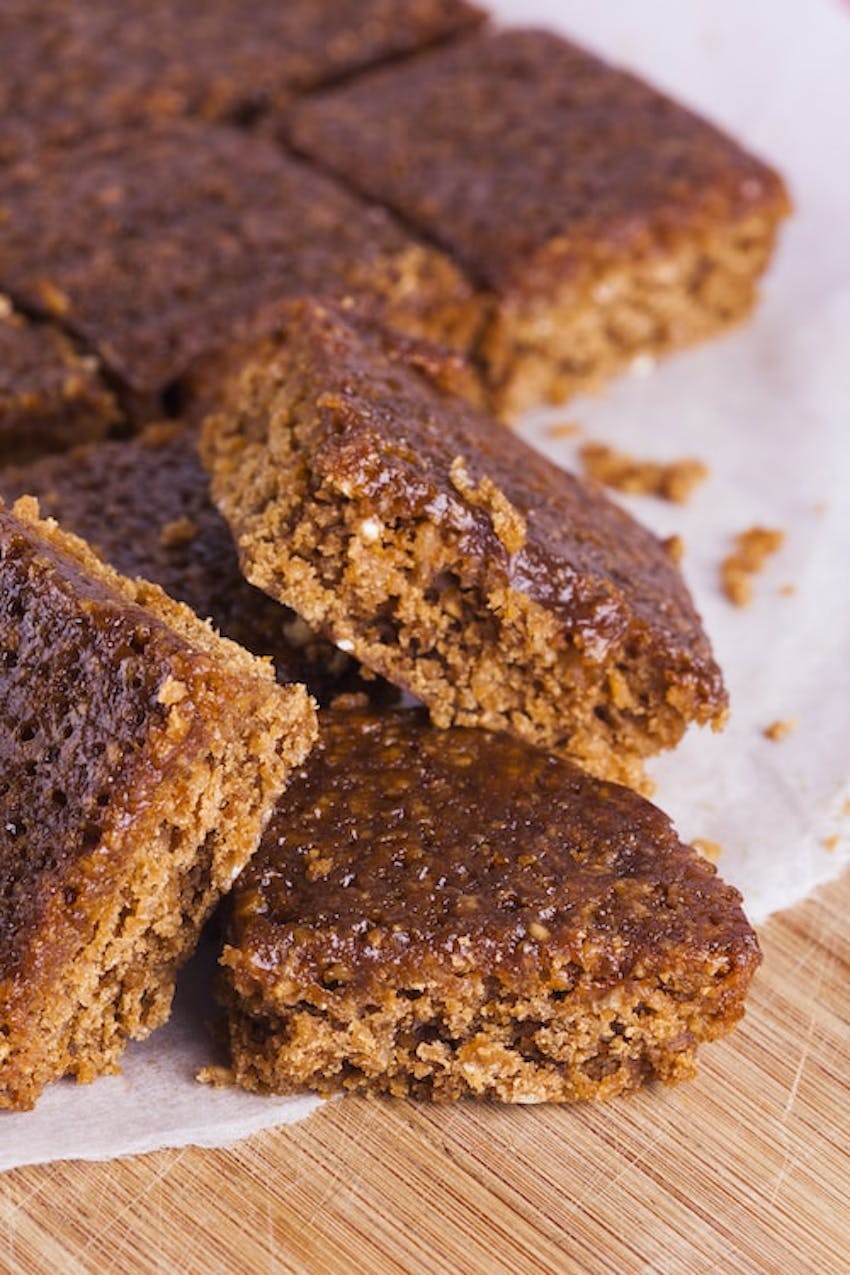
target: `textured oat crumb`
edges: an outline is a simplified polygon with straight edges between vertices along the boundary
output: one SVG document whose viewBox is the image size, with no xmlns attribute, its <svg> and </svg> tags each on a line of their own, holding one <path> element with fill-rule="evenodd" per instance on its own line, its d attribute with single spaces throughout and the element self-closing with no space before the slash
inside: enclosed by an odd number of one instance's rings
<svg viewBox="0 0 850 1275">
<path fill-rule="evenodd" d="M 763 734 L 765 738 L 774 741 L 779 741 L 783 739 L 793 732 L 796 727 L 796 722 L 792 719 L 778 719 L 773 722 L 764 729 Z"/>
<path fill-rule="evenodd" d="M 485 474 L 476 485 L 472 480 L 462 457 L 456 457 L 452 462 L 449 473 L 450 480 L 455 489 L 469 504 L 486 510 L 489 515 L 495 534 L 507 552 L 512 555 L 520 551 L 526 542 L 527 529 L 525 520 L 500 489 Z"/>
<path fill-rule="evenodd" d="M 721 562 L 720 570 L 722 586 L 727 598 L 737 606 L 747 606 L 752 598 L 752 576 L 761 571 L 767 558 L 779 550 L 784 542 L 784 533 L 780 530 L 754 526 L 738 534 L 735 539 L 735 550 Z"/>
<path fill-rule="evenodd" d="M 704 838 L 695 838 L 692 843 L 695 850 L 705 859 L 713 863 L 718 861 L 722 853 L 722 847 L 715 841 Z"/>
<path fill-rule="evenodd" d="M 704 463 L 692 457 L 666 463 L 638 459 L 604 444 L 588 443 L 581 448 L 579 453 L 586 474 L 602 484 L 627 494 L 650 495 L 679 504 L 687 503 L 697 486 L 707 478 L 709 471 Z"/>
</svg>

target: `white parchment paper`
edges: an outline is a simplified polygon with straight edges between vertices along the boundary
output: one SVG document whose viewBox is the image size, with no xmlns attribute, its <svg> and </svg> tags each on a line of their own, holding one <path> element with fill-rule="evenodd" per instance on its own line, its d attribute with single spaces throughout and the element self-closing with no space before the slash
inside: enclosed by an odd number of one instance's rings
<svg viewBox="0 0 850 1275">
<path fill-rule="evenodd" d="M 753 323 L 729 337 L 661 364 L 650 375 L 625 377 L 601 396 L 528 419 L 521 432 L 561 464 L 573 465 L 577 445 L 591 437 L 649 459 L 698 457 L 710 465 L 711 477 L 685 509 L 636 498 L 628 506 L 661 534 L 681 533 L 686 543 L 684 569 L 715 645 L 732 695 L 733 719 L 723 737 L 692 731 L 678 751 L 654 764 L 658 803 L 675 817 L 683 836 L 713 839 L 723 847 L 719 870 L 745 892 L 750 915 L 758 922 L 840 872 L 850 853 L 850 379 L 850 11 L 837 0 L 742 0 L 735 4 L 708 0 L 499 0 L 491 6 L 505 20 L 558 27 L 645 74 L 726 126 L 784 170 L 797 204 Z M 55 1084 L 32 1114 L 0 1114 L 0 1168 L 60 1158 L 106 1158 L 165 1146 L 226 1144 L 257 1130 L 304 1117 L 317 1105 L 312 1098 L 275 1100 L 200 1086 L 193 1077 L 215 1055 L 204 1023 L 213 1015 L 209 986 L 215 953 L 204 950 L 183 975 L 172 1022 L 149 1041 L 128 1049 L 122 1074 L 87 1087 Z M 718 592 L 717 567 L 735 533 L 757 523 L 785 530 L 787 543 L 756 582 L 753 606 L 736 610 Z M 766 740 L 761 731 L 774 720 L 791 718 L 798 728 L 780 743 Z M 577 421 L 583 435 L 558 441 L 546 432 L 553 421 Z"/>
</svg>

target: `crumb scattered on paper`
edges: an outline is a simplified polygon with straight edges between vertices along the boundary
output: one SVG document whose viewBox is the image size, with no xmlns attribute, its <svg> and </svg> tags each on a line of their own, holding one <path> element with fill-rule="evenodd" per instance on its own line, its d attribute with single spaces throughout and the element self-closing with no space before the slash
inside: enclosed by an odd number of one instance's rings
<svg viewBox="0 0 850 1275">
<path fill-rule="evenodd" d="M 679 534 L 675 534 L 663 539 L 662 544 L 664 550 L 668 557 L 675 565 L 679 565 L 684 557 L 685 545 L 683 538 Z"/>
<path fill-rule="evenodd" d="M 694 848 L 704 858 L 712 863 L 716 863 L 722 854 L 722 847 L 715 841 L 703 838 L 695 838 L 692 843 Z"/>
<path fill-rule="evenodd" d="M 796 727 L 796 723 L 794 719 L 777 719 L 765 728 L 763 732 L 764 737 L 772 741 L 779 741 L 791 734 Z"/>
<path fill-rule="evenodd" d="M 236 1083 L 232 1068 L 222 1065 L 208 1065 L 199 1069 L 196 1074 L 196 1079 L 198 1083 L 211 1086 L 215 1088 L 226 1088 L 231 1087 Z"/>
<path fill-rule="evenodd" d="M 638 459 L 604 444 L 588 443 L 582 447 L 579 454 L 586 474 L 602 484 L 628 494 L 648 495 L 679 504 L 686 504 L 696 488 L 708 477 L 709 469 L 703 462 L 693 458 L 686 458 L 666 463 Z"/>
<path fill-rule="evenodd" d="M 738 606 L 747 606 L 752 600 L 752 576 L 762 570 L 767 558 L 780 549 L 784 541 L 784 533 L 780 530 L 754 526 L 735 536 L 735 550 L 721 562 L 720 572 L 723 590 L 729 600 Z"/>
<path fill-rule="evenodd" d="M 823 839 L 822 843 L 826 851 L 830 853 L 834 852 L 838 845 L 840 839 L 838 834 L 831 834 Z"/>
<path fill-rule="evenodd" d="M 549 425 L 545 430 L 546 436 L 552 439 L 564 439 L 576 436 L 581 432 L 581 427 L 577 422 L 571 421 L 562 421 Z"/>
</svg>

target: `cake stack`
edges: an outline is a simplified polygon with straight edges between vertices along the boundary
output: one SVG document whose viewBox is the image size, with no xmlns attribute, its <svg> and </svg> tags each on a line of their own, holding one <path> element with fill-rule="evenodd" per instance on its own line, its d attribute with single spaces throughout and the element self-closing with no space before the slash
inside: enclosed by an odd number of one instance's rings
<svg viewBox="0 0 850 1275">
<path fill-rule="evenodd" d="M 610 1097 L 654 1077 L 673 1082 L 693 1074 L 696 1049 L 738 1021 L 760 954 L 738 897 L 646 798 L 645 758 L 675 745 L 691 722 L 721 729 L 728 705 L 721 672 L 669 548 L 608 499 L 527 447 L 508 425 L 527 406 L 560 401 L 630 365 L 715 334 L 748 315 L 788 202 L 780 177 L 714 127 L 631 75 L 546 31 L 497 29 L 463 0 L 126 4 L 119 17 L 106 0 L 42 0 L 3 8 L 0 39 L 13 69 L 0 110 L 0 495 L 0 699 L 6 724 L 0 828 L 0 1106 L 28 1108 L 50 1080 L 114 1071 L 124 1046 L 167 1018 L 176 974 L 219 899 L 225 916 L 219 995 L 229 1023 L 229 1081 L 265 1092 L 361 1090 L 434 1099 L 480 1096 L 524 1103 Z"/>
</svg>

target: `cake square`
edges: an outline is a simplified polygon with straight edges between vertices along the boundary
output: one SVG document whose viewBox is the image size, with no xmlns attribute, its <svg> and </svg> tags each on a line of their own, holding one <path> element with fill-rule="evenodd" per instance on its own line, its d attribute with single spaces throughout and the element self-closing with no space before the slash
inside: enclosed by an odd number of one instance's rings
<svg viewBox="0 0 850 1275">
<path fill-rule="evenodd" d="M 37 503 L 27 497 L 0 512 L 0 700 L 4 722 L 0 792 L 0 1107 L 29 1108 L 47 1083 L 69 1073 L 84 1081 L 115 1068 L 127 1040 L 144 1036 L 168 1017 L 176 970 L 194 946 L 203 921 L 250 857 L 291 769 L 303 761 L 316 736 L 315 709 L 302 686 L 278 687 L 270 666 L 216 635 L 189 611 L 146 582 L 127 580 L 99 561 L 83 542 L 38 517 Z"/>
<path fill-rule="evenodd" d="M 591 779 L 576 767 L 503 735 L 460 729 L 436 731 L 416 709 L 380 714 L 356 711 L 324 714 L 316 748 L 293 781 L 229 901 L 229 935 L 223 954 L 222 997 L 228 1012 L 233 1079 L 259 1092 L 352 1091 L 439 1100 L 474 1097 L 524 1103 L 609 1098 L 657 1077 L 669 1084 L 692 1076 L 697 1045 L 727 1033 L 741 1016 L 747 989 L 761 957 L 736 891 L 720 881 L 711 865 L 679 841 L 665 814 L 629 790 Z"/>
<path fill-rule="evenodd" d="M 102 437 L 121 420 L 121 412 L 115 398 L 100 373 L 96 359 L 79 353 L 67 336 L 50 324 L 31 322 L 15 311 L 6 298 L 0 294 L 0 464 L 25 461 L 44 453 L 64 450 L 77 444 Z"/>
<path fill-rule="evenodd" d="M 203 354 L 227 347 L 239 330 L 280 299 L 301 292 L 372 305 L 387 323 L 464 350 L 472 343 L 481 317 L 471 288 L 446 256 L 408 234 L 392 216 L 300 161 L 287 157 L 270 141 L 235 129 L 177 122 L 145 130 L 115 130 L 64 148 L 45 147 L 19 162 L 0 167 L 0 198 L 4 219 L 0 248 L 0 280 L 18 302 L 55 318 L 84 341 L 122 383 L 136 413 L 149 421 L 160 413 L 160 396 Z"/>
<path fill-rule="evenodd" d="M 38 499 L 42 514 L 56 519 L 64 529 L 81 537 L 120 573 L 159 585 L 170 597 L 189 606 L 202 619 L 211 621 L 216 630 L 258 656 L 271 657 L 280 682 L 303 682 L 321 703 L 344 691 L 368 691 L 370 697 L 386 700 L 393 690 L 376 678 L 364 682 L 350 656 L 316 635 L 291 611 L 248 583 L 241 572 L 236 548 L 227 524 L 210 499 L 208 477 L 197 454 L 195 431 L 173 421 L 154 423 L 133 438 L 82 446 L 69 453 L 0 469 L 0 496 L 9 503 L 26 494 Z"/>
<path fill-rule="evenodd" d="M 4 0 L 0 21 L 0 43 L 4 51 L 4 73 L 0 88 L 0 151 L 19 152 L 36 137 L 60 143 L 122 124 L 182 116 L 247 124 L 272 108 L 279 109 L 296 95 L 385 60 L 405 55 L 466 30 L 484 19 L 482 11 L 460 0 L 257 0 L 247 7 L 236 0 L 97 0 L 71 4 L 64 0 Z"/>
<path fill-rule="evenodd" d="M 572 755 L 597 775 L 639 784 L 642 758 L 677 742 L 689 721 L 722 725 L 727 707 L 722 678 L 680 573 L 659 540 L 603 495 L 556 466 L 480 410 L 449 393 L 435 377 L 438 362 L 416 345 L 358 323 L 317 302 L 291 304 L 277 331 L 259 345 L 222 390 L 221 406 L 204 423 L 201 457 L 211 472 L 213 497 L 231 526 L 248 580 L 298 612 L 311 627 L 429 706 L 434 722 L 509 731 L 546 750 Z"/>
<path fill-rule="evenodd" d="M 755 300 L 757 282 L 769 260 L 778 223 L 790 207 L 781 177 L 727 135 L 641 80 L 549 31 L 509 29 L 483 32 L 400 65 L 375 71 L 295 105 L 284 129 L 297 148 L 398 213 L 408 224 L 444 247 L 493 298 L 492 317 L 479 351 L 498 409 L 510 416 L 543 400 L 556 402 L 607 377 L 641 355 L 654 356 L 712 335 L 747 315 Z"/>
</svg>

